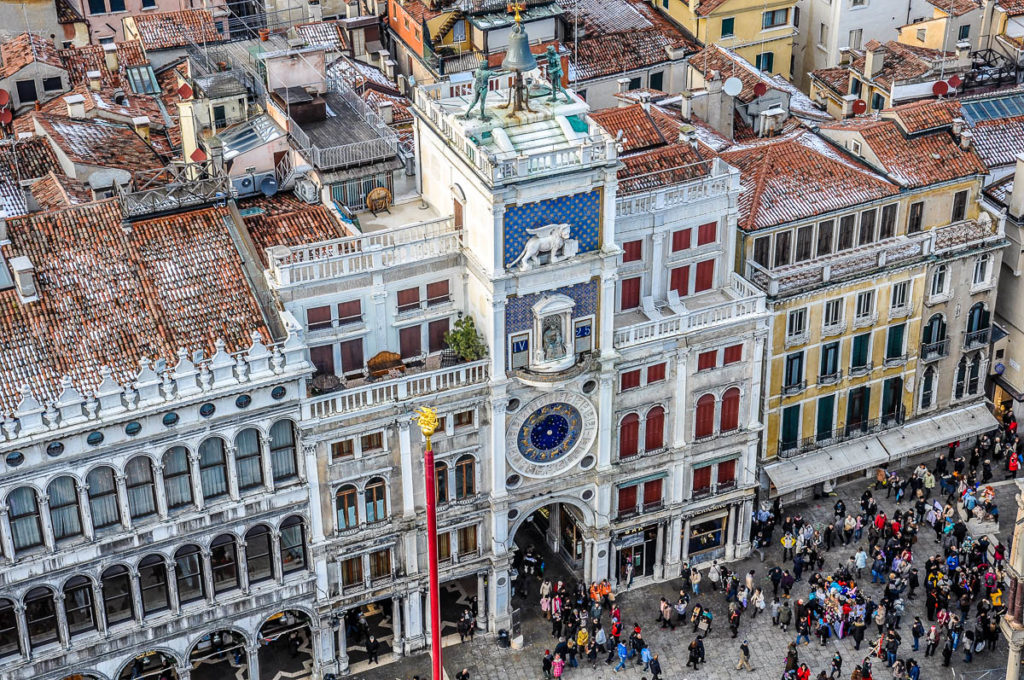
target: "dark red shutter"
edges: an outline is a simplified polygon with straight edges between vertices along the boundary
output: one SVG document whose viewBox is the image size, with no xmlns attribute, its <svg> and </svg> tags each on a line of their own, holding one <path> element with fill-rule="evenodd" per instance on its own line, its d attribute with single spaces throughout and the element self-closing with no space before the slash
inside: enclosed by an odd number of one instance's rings
<svg viewBox="0 0 1024 680">
<path fill-rule="evenodd" d="M 701 292 L 709 289 L 713 286 L 715 260 L 709 260 L 700 262 L 696 265 L 696 278 L 694 292 Z"/>
<path fill-rule="evenodd" d="M 725 347 L 723 363 L 725 365 L 738 362 L 742 360 L 742 344 L 732 345 L 734 346 Z"/>
<path fill-rule="evenodd" d="M 704 467 L 694 469 L 693 474 L 693 490 L 694 494 L 706 491 L 710 489 L 711 481 L 711 466 L 706 466 Z"/>
<path fill-rule="evenodd" d="M 331 310 L 330 306 L 319 306 L 321 307 L 310 308 L 306 310 L 307 327 L 310 331 L 327 328 L 331 327 Z"/>
<path fill-rule="evenodd" d="M 324 345 L 326 346 L 310 347 L 310 354 L 311 361 L 315 367 L 317 373 L 332 375 L 335 373 L 334 364 L 334 350 L 333 345 Z"/>
<path fill-rule="evenodd" d="M 644 485 L 643 503 L 645 507 L 650 507 L 655 506 L 661 502 L 662 498 L 662 479 L 648 481 Z"/>
<path fill-rule="evenodd" d="M 697 245 L 699 246 L 714 242 L 716 240 L 717 222 L 712 222 L 698 226 L 698 232 Z"/>
<path fill-rule="evenodd" d="M 664 419 L 665 413 L 663 407 L 655 407 L 649 411 L 646 417 L 645 436 L 645 451 L 654 451 L 660 449 L 664 446 Z"/>
<path fill-rule="evenodd" d="M 401 329 L 399 330 L 400 354 L 403 359 L 415 357 L 421 355 L 421 328 L 419 325 Z"/>
<path fill-rule="evenodd" d="M 672 237 L 672 252 L 676 252 L 690 248 L 691 242 L 691 229 L 684 229 L 673 232 Z"/>
<path fill-rule="evenodd" d="M 623 244 L 623 262 L 630 262 L 642 260 L 642 240 L 634 240 Z"/>
<path fill-rule="evenodd" d="M 360 339 L 342 342 L 340 346 L 341 352 L 342 371 L 346 374 L 361 371 L 364 367 L 363 346 L 363 342 L 361 338 Z"/>
<path fill-rule="evenodd" d="M 666 375 L 666 363 L 660 363 L 649 366 L 647 370 L 647 382 L 650 383 L 658 382 L 664 380 Z"/>
<path fill-rule="evenodd" d="M 355 300 L 338 304 L 338 319 L 341 324 L 358 322 L 361 318 L 361 304 L 359 300 Z"/>
<path fill-rule="evenodd" d="M 740 391 L 736 388 L 731 388 L 724 393 L 722 400 L 720 431 L 724 432 L 736 429 L 738 426 L 740 398 Z"/>
<path fill-rule="evenodd" d="M 632 277 L 634 278 L 623 279 L 621 283 L 621 310 L 633 309 L 640 306 L 640 299 L 641 277 Z"/>
<path fill-rule="evenodd" d="M 397 291 L 397 301 L 398 311 L 404 311 L 418 307 L 419 303 L 419 287 Z"/>
<path fill-rule="evenodd" d="M 731 484 L 735 481 L 736 461 L 734 460 L 730 460 L 718 464 L 718 478 L 717 482 L 719 487 L 726 485 Z"/>
<path fill-rule="evenodd" d="M 715 368 L 717 359 L 717 350 L 712 350 L 710 351 L 703 352 L 698 355 L 698 371 Z"/>
<path fill-rule="evenodd" d="M 449 318 L 429 322 L 428 329 L 429 351 L 432 353 L 441 351 L 444 347 L 444 336 L 449 332 L 450 326 Z"/>
<path fill-rule="evenodd" d="M 695 436 L 699 438 L 712 435 L 714 431 L 714 422 L 715 400 L 713 395 L 704 395 L 697 401 Z"/>
<path fill-rule="evenodd" d="M 619 452 L 620 459 L 636 455 L 638 448 L 639 418 L 637 414 L 628 414 L 622 421 L 620 425 Z"/>
<path fill-rule="evenodd" d="M 639 368 L 634 370 L 628 371 L 621 373 L 620 391 L 623 391 L 639 387 L 640 383 L 640 372 Z"/>
<path fill-rule="evenodd" d="M 449 300 L 450 296 L 448 280 L 436 282 L 427 284 L 426 291 L 428 305 L 438 304 Z"/>
<path fill-rule="evenodd" d="M 618 491 L 618 511 L 620 515 L 631 513 L 636 510 L 637 494 L 637 486 L 627 486 L 625 487 L 620 487 Z"/>
</svg>

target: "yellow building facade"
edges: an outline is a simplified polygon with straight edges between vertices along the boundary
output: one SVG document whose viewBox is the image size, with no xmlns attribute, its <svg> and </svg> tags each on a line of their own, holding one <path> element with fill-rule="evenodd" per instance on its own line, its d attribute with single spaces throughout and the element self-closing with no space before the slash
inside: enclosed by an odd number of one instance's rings
<svg viewBox="0 0 1024 680">
<path fill-rule="evenodd" d="M 792 58 L 799 17 L 795 1 L 789 0 L 654 0 L 654 5 L 704 45 L 713 43 L 732 50 L 762 70 L 792 79 Z"/>
</svg>

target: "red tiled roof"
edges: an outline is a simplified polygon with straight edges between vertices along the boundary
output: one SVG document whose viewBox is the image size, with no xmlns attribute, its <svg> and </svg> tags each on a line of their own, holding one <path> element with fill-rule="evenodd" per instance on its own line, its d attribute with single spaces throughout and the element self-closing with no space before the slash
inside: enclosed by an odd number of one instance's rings
<svg viewBox="0 0 1024 680">
<path fill-rule="evenodd" d="M 997 4 L 1008 16 L 1016 16 L 1024 14 L 1024 0 L 997 0 Z"/>
<path fill-rule="evenodd" d="M 52 171 L 47 175 L 31 185 L 31 192 L 41 209 L 46 210 L 57 209 L 90 202 L 93 200 L 91 191 L 85 184 Z"/>
<path fill-rule="evenodd" d="M 840 67 L 818 69 L 811 72 L 811 77 L 817 80 L 825 85 L 840 97 L 849 94 L 849 68 L 841 66 Z"/>
<path fill-rule="evenodd" d="M 63 172 L 47 140 L 41 137 L 29 137 L 22 139 L 0 141 L 0 218 L 7 218 L 28 213 L 25 194 L 20 182 L 45 176 L 50 172 Z"/>
<path fill-rule="evenodd" d="M 699 16 L 708 16 L 729 0 L 701 0 L 701 2 L 694 12 Z"/>
<path fill-rule="evenodd" d="M 128 90 L 122 90 L 124 96 L 121 105 L 115 102 L 115 88 L 108 87 L 95 92 L 86 85 L 78 85 L 73 90 L 42 105 L 39 110 L 44 113 L 68 116 L 66 96 L 81 95 L 84 99 L 85 112 L 89 118 L 102 118 L 128 124 L 132 118 L 145 116 L 150 119 L 151 127 L 161 129 L 165 126 L 162 112 L 155 98 L 149 95 L 137 95 Z"/>
<path fill-rule="evenodd" d="M 58 23 L 63 25 L 84 22 L 85 20 L 78 8 L 69 0 L 55 0 L 56 11 Z"/>
<path fill-rule="evenodd" d="M 909 103 L 886 109 L 881 113 L 884 118 L 894 118 L 908 134 L 912 134 L 941 127 L 950 126 L 955 118 L 960 117 L 960 104 L 958 100 L 952 99 L 928 99 Z"/>
<path fill-rule="evenodd" d="M 345 36 L 339 21 L 321 21 L 295 25 L 296 32 L 310 45 L 322 46 L 330 50 L 340 51 L 346 49 Z"/>
<path fill-rule="evenodd" d="M 134 40 L 115 44 L 118 63 L 118 71 L 112 71 L 107 68 L 103 46 L 93 45 L 63 49 L 59 51 L 60 58 L 68 72 L 72 86 L 79 84 L 87 83 L 87 72 L 98 71 L 101 76 L 101 83 L 104 87 L 119 86 L 129 91 L 127 79 L 123 77 L 128 66 L 139 66 L 149 63 L 141 42 Z"/>
<path fill-rule="evenodd" d="M 22 33 L 16 37 L 0 42 L 0 60 L 2 64 L 0 68 L 0 78 L 7 78 L 16 73 L 30 63 L 39 62 L 58 68 L 64 69 L 56 49 L 51 41 L 39 35 L 28 33 Z"/>
<path fill-rule="evenodd" d="M 899 187 L 873 171 L 865 165 L 846 157 L 809 131 L 798 131 L 769 142 L 721 152 L 721 158 L 740 170 L 742 190 L 739 201 L 740 213 L 739 226 L 746 231 L 754 231 L 850 207 L 898 193 Z"/>
<path fill-rule="evenodd" d="M 163 167 L 165 163 L 151 147 L 129 127 L 99 119 L 79 120 L 57 115 L 34 112 L 25 118 L 33 119 L 39 132 L 49 137 L 54 145 L 58 148 L 74 163 L 91 166 L 116 167 L 132 172 Z"/>
<path fill-rule="evenodd" d="M 687 143 L 668 145 L 634 154 L 620 159 L 624 165 L 617 173 L 619 195 L 625 195 L 689 181 L 709 175 L 712 165 L 713 159 L 703 157 L 699 151 Z"/>
<path fill-rule="evenodd" d="M 873 40 L 865 45 L 865 50 L 875 50 L 880 49 L 884 52 L 882 69 L 870 81 L 887 88 L 892 87 L 895 82 L 911 80 L 924 77 L 935 71 L 934 64 L 942 60 L 954 57 L 954 53 L 927 48 L 907 45 L 893 41 L 889 41 L 883 45 Z M 866 57 L 864 53 L 859 53 L 851 62 L 851 69 L 865 77 L 865 65 Z M 947 76 L 950 70 L 947 65 Z"/>
<path fill-rule="evenodd" d="M 981 9 L 978 0 L 928 0 L 929 4 L 948 14 L 952 8 L 952 16 L 958 17 L 971 11 Z"/>
<path fill-rule="evenodd" d="M 583 39 L 574 44 L 565 43 L 570 50 L 575 49 L 575 58 L 570 64 L 570 68 L 577 80 L 582 81 L 644 68 L 669 61 L 669 57 L 665 50 L 666 47 L 679 48 L 686 48 L 688 52 L 696 51 L 696 45 L 681 35 L 675 37 L 666 35 L 656 28 L 644 31 L 634 31 L 603 36 L 597 36 Z"/>
<path fill-rule="evenodd" d="M 440 10 L 433 10 L 420 0 L 406 0 L 398 5 L 402 9 L 415 21 L 419 23 L 436 17 L 444 13 Z"/>
<path fill-rule="evenodd" d="M 244 211 L 244 222 L 264 264 L 267 265 L 266 249 L 278 245 L 291 247 L 311 243 L 336 239 L 346 236 L 328 209 L 321 205 L 309 205 L 286 194 L 280 194 L 270 198 L 260 197 L 238 201 L 239 210 Z"/>
<path fill-rule="evenodd" d="M 405 97 L 393 95 L 389 93 L 382 92 L 369 85 L 359 94 L 375 113 L 379 104 L 389 102 L 392 104 L 392 109 L 393 125 L 411 123 L 413 119 L 411 111 L 411 102 Z"/>
<path fill-rule="evenodd" d="M 971 130 L 974 135 L 973 142 L 974 148 L 978 154 L 989 168 L 1011 165 L 1015 163 L 1016 155 L 1024 151 L 1024 116 L 1017 116 L 975 122 Z"/>
<path fill-rule="evenodd" d="M 621 153 L 626 154 L 664 145 L 670 141 L 675 141 L 675 136 L 667 138 L 643 104 L 638 104 L 617 108 L 610 108 L 592 112 L 590 116 L 614 138 L 621 130 L 622 136 L 620 141 L 622 146 Z"/>
<path fill-rule="evenodd" d="M 134 20 L 143 46 L 148 50 L 155 50 L 186 46 L 190 44 L 202 45 L 209 42 L 218 42 L 224 39 L 213 20 L 211 13 L 206 10 L 190 9 L 177 11 L 135 15 Z"/>
<path fill-rule="evenodd" d="M 140 357 L 175 359 L 178 348 L 203 349 L 209 357 L 216 351 L 215 340 L 224 338 L 229 352 L 248 348 L 252 331 L 259 332 L 267 342 L 271 337 L 261 311 L 248 286 L 237 251 L 224 224 L 227 209 L 207 209 L 133 223 L 130 231 L 122 228 L 118 202 L 113 199 L 13 219 L 8 222 L 9 245 L 2 247 L 5 257 L 27 256 L 34 265 L 39 300 L 22 304 L 14 289 L 0 291 L 0 404 L 0 411 L 14 410 L 21 386 L 28 385 L 37 398 L 52 399 L 59 393 L 61 376 L 68 376 L 79 391 L 87 394 L 98 386 L 101 366 L 110 366 L 116 381 L 126 385 L 137 374 Z"/>
<path fill-rule="evenodd" d="M 689 57 L 688 62 L 689 67 L 699 72 L 705 79 L 711 71 L 717 72 L 719 79 L 723 81 L 731 77 L 735 77 L 742 81 L 743 87 L 736 99 L 747 104 L 757 98 L 754 89 L 759 82 L 770 89 L 781 90 L 774 81 L 765 74 L 759 71 L 748 62 L 731 51 L 711 43 L 699 52 Z"/>
</svg>

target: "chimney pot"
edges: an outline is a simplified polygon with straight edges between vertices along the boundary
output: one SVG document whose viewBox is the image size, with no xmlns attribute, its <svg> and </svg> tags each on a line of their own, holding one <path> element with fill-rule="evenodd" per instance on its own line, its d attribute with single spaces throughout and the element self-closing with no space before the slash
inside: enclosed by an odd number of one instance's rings
<svg viewBox="0 0 1024 680">
<path fill-rule="evenodd" d="M 97 71 L 89 71 L 86 73 L 90 89 L 94 91 L 100 91 L 102 83 L 100 71 L 96 70 Z"/>
<path fill-rule="evenodd" d="M 880 45 L 874 48 L 866 50 L 864 67 L 865 75 L 870 78 L 874 78 L 882 69 L 884 65 L 884 61 L 885 49 Z"/>
<path fill-rule="evenodd" d="M 960 136 L 964 126 L 965 120 L 959 117 L 957 117 L 952 120 L 952 131 L 955 136 Z"/>
<path fill-rule="evenodd" d="M 132 125 L 137 134 L 146 141 L 149 141 L 150 135 L 150 120 L 148 116 L 132 117 Z"/>
<path fill-rule="evenodd" d="M 630 82 L 630 78 L 620 78 L 616 80 L 618 87 L 618 93 L 623 93 L 627 91 L 629 87 Z"/>
<path fill-rule="evenodd" d="M 393 103 L 390 101 L 382 101 L 377 106 L 377 111 L 379 116 L 385 124 L 390 125 L 393 121 Z"/>
<path fill-rule="evenodd" d="M 83 119 L 86 117 L 85 106 L 85 99 L 83 95 L 79 94 L 75 94 L 64 97 L 67 107 L 67 114 L 69 118 L 78 119 Z"/>
<path fill-rule="evenodd" d="M 973 137 L 974 136 L 972 131 L 968 129 L 961 132 L 960 139 L 960 148 L 966 151 L 971 149 Z"/>
<path fill-rule="evenodd" d="M 30 259 L 25 256 L 17 256 L 10 259 L 9 263 L 13 276 L 16 289 L 23 302 L 28 302 L 37 299 L 37 295 L 36 282 L 34 272 L 34 267 Z"/>
<path fill-rule="evenodd" d="M 108 43 L 103 45 L 104 57 L 104 61 L 107 69 L 111 72 L 117 72 L 119 67 L 117 47 L 115 43 Z"/>
</svg>

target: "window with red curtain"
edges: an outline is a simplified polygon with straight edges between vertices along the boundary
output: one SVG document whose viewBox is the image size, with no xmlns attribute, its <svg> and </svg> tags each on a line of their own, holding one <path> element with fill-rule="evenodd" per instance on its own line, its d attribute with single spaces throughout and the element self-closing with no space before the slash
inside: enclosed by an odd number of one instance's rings
<svg viewBox="0 0 1024 680">
<path fill-rule="evenodd" d="M 642 239 L 623 243 L 623 262 L 630 262 L 642 260 Z"/>
<path fill-rule="evenodd" d="M 682 230 L 674 231 L 672 235 L 672 252 L 676 252 L 690 248 L 691 242 L 691 229 L 684 229 Z"/>
<path fill-rule="evenodd" d="M 643 503 L 645 508 L 653 508 L 659 506 L 662 501 L 662 479 L 648 481 L 644 484 Z"/>
<path fill-rule="evenodd" d="M 715 368 L 717 361 L 717 350 L 712 350 L 708 351 L 702 352 L 698 355 L 698 371 L 707 370 Z"/>
<path fill-rule="evenodd" d="M 715 399 L 713 395 L 707 394 L 699 398 L 697 402 L 695 434 L 697 438 L 712 436 L 714 428 Z"/>
<path fill-rule="evenodd" d="M 665 379 L 666 373 L 666 363 L 653 364 L 647 368 L 647 382 L 650 383 L 659 382 Z"/>
<path fill-rule="evenodd" d="M 726 365 L 738 362 L 742 360 L 742 344 L 735 345 L 729 346 L 724 349 L 723 365 Z"/>
<path fill-rule="evenodd" d="M 670 271 L 670 289 L 676 291 L 680 297 L 685 297 L 689 291 L 689 273 L 690 267 L 688 265 L 674 268 Z"/>
<path fill-rule="evenodd" d="M 736 477 L 736 460 L 730 460 L 718 464 L 717 477 L 717 485 L 719 489 L 726 488 L 735 485 Z"/>
<path fill-rule="evenodd" d="M 637 495 L 637 486 L 632 486 L 620 487 L 618 491 L 618 514 L 620 516 L 632 513 L 636 511 Z"/>
<path fill-rule="evenodd" d="M 620 424 L 619 447 L 619 455 L 620 459 L 630 457 L 636 455 L 638 450 L 639 416 L 633 412 L 624 417 Z"/>
<path fill-rule="evenodd" d="M 699 225 L 698 230 L 697 245 L 699 246 L 714 242 L 717 236 L 717 222 L 713 222 L 701 225 Z"/>
<path fill-rule="evenodd" d="M 621 309 L 624 310 L 634 309 L 640 306 L 641 277 L 634 277 L 621 280 Z"/>
<path fill-rule="evenodd" d="M 638 388 L 640 384 L 640 369 L 636 369 L 634 370 L 626 371 L 621 374 L 620 383 L 620 391 Z"/>
<path fill-rule="evenodd" d="M 731 388 L 724 393 L 722 401 L 720 431 L 724 432 L 737 429 L 739 416 L 740 392 L 738 388 Z"/>
<path fill-rule="evenodd" d="M 664 447 L 664 427 L 665 413 L 663 408 L 659 406 L 649 410 L 646 416 L 645 431 L 645 451 L 655 451 Z"/>
<path fill-rule="evenodd" d="M 696 264 L 696 276 L 694 292 L 701 292 L 712 288 L 714 276 L 715 260 L 707 260 Z"/>
<path fill-rule="evenodd" d="M 712 469 L 710 465 L 704 467 L 693 469 L 693 485 L 692 489 L 695 496 L 700 494 L 709 492 L 711 487 L 711 475 Z"/>
</svg>

